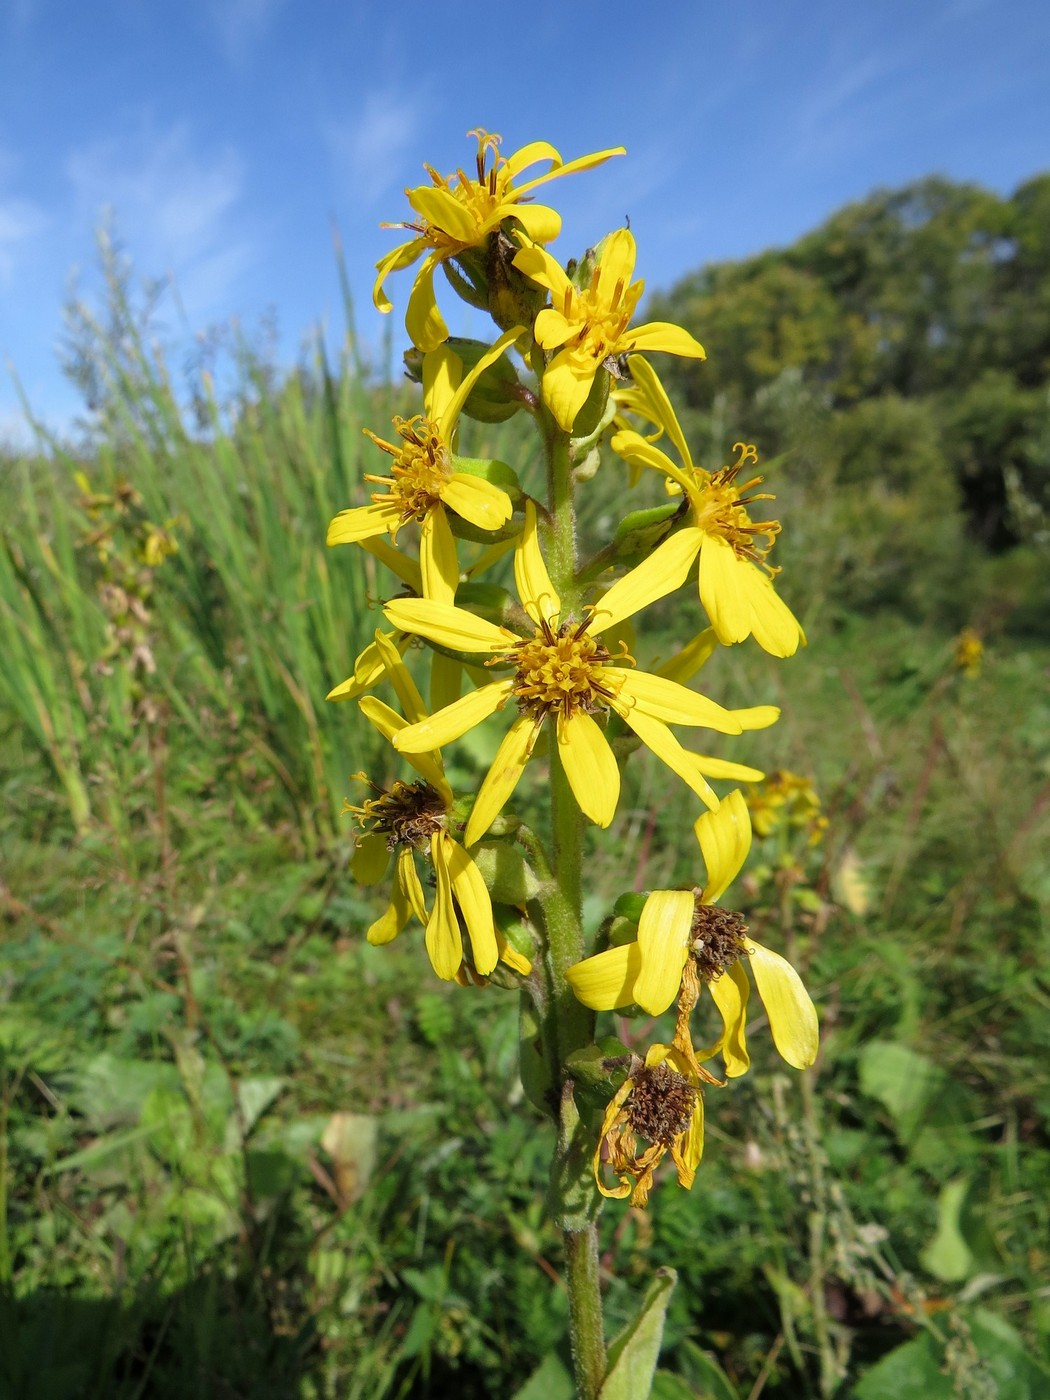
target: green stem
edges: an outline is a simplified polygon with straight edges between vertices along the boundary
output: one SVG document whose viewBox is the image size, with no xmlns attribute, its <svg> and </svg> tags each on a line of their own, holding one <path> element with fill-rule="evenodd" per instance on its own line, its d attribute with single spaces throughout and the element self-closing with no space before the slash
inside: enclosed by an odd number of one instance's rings
<svg viewBox="0 0 1050 1400">
<path fill-rule="evenodd" d="M 566 977 L 566 970 L 585 955 L 582 921 L 582 873 L 585 821 L 570 787 L 554 733 L 550 735 L 550 770 L 552 854 L 551 877 L 543 901 L 548 943 L 547 966 L 550 994 L 543 1020 L 543 1038 L 553 1071 L 553 1090 L 558 1093 L 559 1137 L 552 1169 L 552 1193 L 564 1239 L 570 1314 L 570 1333 L 577 1388 L 581 1400 L 595 1400 L 605 1376 L 606 1358 L 598 1263 L 597 1216 L 600 1204 L 590 1173 L 591 1144 L 585 1140 L 566 1067 L 568 1056 L 593 1041 L 595 1016 L 574 997 Z M 561 617 L 564 621 L 579 609 L 572 465 L 568 437 L 545 411 L 541 418 L 548 465 L 550 524 L 547 558 L 551 579 L 561 599 Z"/>
<path fill-rule="evenodd" d="M 564 1241 L 567 1266 L 570 1315 L 570 1335 L 579 1400 L 596 1400 L 605 1376 L 606 1360 L 599 1280 L 599 1267 L 596 1226 L 592 1226 L 583 1231 L 565 1231 Z"/>
</svg>

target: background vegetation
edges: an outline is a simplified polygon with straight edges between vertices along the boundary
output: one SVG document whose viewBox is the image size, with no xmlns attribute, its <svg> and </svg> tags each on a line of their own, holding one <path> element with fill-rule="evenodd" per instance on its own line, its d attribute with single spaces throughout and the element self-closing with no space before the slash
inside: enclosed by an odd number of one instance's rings
<svg viewBox="0 0 1050 1400">
<path fill-rule="evenodd" d="M 326 520 L 359 494 L 374 451 L 360 433 L 414 402 L 348 352 L 331 366 L 320 348 L 289 377 L 239 342 L 204 346 L 185 374 L 170 372 L 151 292 L 135 293 L 120 255 L 105 245 L 106 306 L 70 306 L 69 368 L 86 395 L 84 439 L 2 461 L 0 817 L 0 1395 L 50 1400 L 72 1396 L 567 1396 L 566 1317 L 556 1239 L 544 1221 L 545 1132 L 521 1098 L 514 996 L 437 984 L 412 933 L 384 950 L 363 943 L 372 905 L 347 879 L 349 774 L 378 754 L 352 707 L 323 704 L 375 626 L 378 583 L 362 550 L 323 550 Z M 1050 176 L 1007 199 L 937 180 L 850 206 L 790 249 L 700 271 L 658 302 L 707 344 L 705 367 L 661 363 L 710 467 L 741 437 L 759 442 L 784 525 L 781 587 L 811 636 L 807 652 L 781 664 L 750 647 L 744 666 L 708 666 L 702 685 L 726 704 L 777 702 L 785 716 L 740 756 L 811 779 L 828 822 L 820 840 L 805 806 L 762 841 L 738 897 L 757 935 L 791 950 L 823 1012 L 823 1057 L 809 1076 L 783 1074 L 756 1020 L 751 1075 L 708 1097 L 708 1149 L 693 1193 L 659 1188 L 647 1213 L 606 1212 L 604 1243 L 612 1315 L 626 1322 L 657 1263 L 679 1269 L 657 1393 L 663 1399 L 1038 1397 L 1050 1389 L 1048 843 L 1050 832 Z M 596 923 L 622 889 L 695 878 L 670 778 L 632 762 L 617 823 L 589 866 L 590 914 Z M 585 529 L 621 508 L 622 476 L 607 463 L 589 491 Z M 957 666 L 955 640 L 969 626 L 986 645 L 979 675 Z M 514 421 L 473 438 L 521 465 Z M 672 618 L 654 608 L 641 656 L 670 648 Z M 465 782 L 487 762 L 480 747 L 459 757 Z M 620 1021 L 625 1039 L 652 1040 L 652 1023 Z"/>
</svg>

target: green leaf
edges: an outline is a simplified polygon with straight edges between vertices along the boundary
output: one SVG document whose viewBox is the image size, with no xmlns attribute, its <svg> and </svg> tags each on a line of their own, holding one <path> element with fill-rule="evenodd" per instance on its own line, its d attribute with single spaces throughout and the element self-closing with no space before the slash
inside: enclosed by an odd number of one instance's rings
<svg viewBox="0 0 1050 1400">
<path fill-rule="evenodd" d="M 698 1393 L 690 1384 L 680 1377 L 670 1372 L 660 1370 L 655 1373 L 650 1393 L 650 1400 L 699 1400 Z"/>
<path fill-rule="evenodd" d="M 554 1353 L 550 1353 L 519 1390 L 514 1393 L 510 1400 L 574 1400 L 575 1390 L 572 1378 L 560 1360 Z"/>
<path fill-rule="evenodd" d="M 687 1338 L 677 1347 L 677 1356 L 680 1373 L 693 1385 L 704 1400 L 739 1400 L 739 1393 L 715 1358 Z"/>
<path fill-rule="evenodd" d="M 865 1046 L 860 1055 L 859 1066 L 860 1085 L 864 1093 L 880 1101 L 887 1110 L 902 1141 L 909 1142 L 923 1125 L 928 1109 L 945 1087 L 947 1075 L 927 1057 L 902 1044 L 874 1041 Z"/>
<path fill-rule="evenodd" d="M 647 1290 L 637 1317 L 610 1345 L 607 1375 L 599 1393 L 600 1400 L 643 1400 L 650 1395 L 654 1373 L 660 1349 L 667 1307 L 677 1279 L 675 1270 L 662 1268 L 657 1271 Z"/>
<path fill-rule="evenodd" d="M 921 1256 L 924 1267 L 938 1279 L 951 1282 L 966 1279 L 974 1270 L 974 1257 L 963 1235 L 961 1217 L 970 1182 L 968 1178 L 962 1177 L 945 1184 L 940 1193 L 938 1203 L 938 1222 L 936 1234 Z"/>
</svg>

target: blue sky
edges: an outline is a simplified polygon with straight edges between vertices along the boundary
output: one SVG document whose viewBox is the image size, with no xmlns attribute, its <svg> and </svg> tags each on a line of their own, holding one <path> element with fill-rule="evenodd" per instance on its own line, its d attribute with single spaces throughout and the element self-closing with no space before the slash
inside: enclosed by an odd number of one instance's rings
<svg viewBox="0 0 1050 1400">
<path fill-rule="evenodd" d="M 279 350 L 289 363 L 317 324 L 338 339 L 343 323 L 330 233 L 333 218 L 341 229 L 364 341 L 377 346 L 381 329 L 370 302 L 372 264 L 398 237 L 377 224 L 407 216 L 403 188 L 424 181 L 424 160 L 448 173 L 472 158 L 466 132 L 477 125 L 502 133 L 506 152 L 533 138 L 551 141 L 566 158 L 622 143 L 628 157 L 549 187 L 566 225 L 555 250 L 563 260 L 629 217 L 639 244 L 639 272 L 656 288 L 702 264 L 789 242 L 850 199 L 936 171 L 1006 192 L 1050 164 L 1050 5 L 1041 0 L 651 0 L 644 6 L 537 0 L 529 5 L 306 0 L 0 0 L 0 440 L 20 437 L 18 399 L 4 363 L 14 365 L 36 412 L 61 430 L 79 407 L 57 368 L 63 303 L 74 275 L 85 293 L 93 288 L 94 231 L 107 216 L 142 277 L 171 275 L 179 292 L 162 303 L 162 324 L 174 340 L 236 315 L 249 332 L 272 310 L 280 328 Z M 399 315 L 408 292 L 408 274 L 389 284 Z"/>
</svg>

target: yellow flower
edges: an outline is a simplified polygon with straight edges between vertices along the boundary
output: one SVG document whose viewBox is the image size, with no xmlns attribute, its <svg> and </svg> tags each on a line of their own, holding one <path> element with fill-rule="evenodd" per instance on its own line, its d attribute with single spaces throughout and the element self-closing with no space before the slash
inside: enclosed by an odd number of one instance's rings
<svg viewBox="0 0 1050 1400">
<path fill-rule="evenodd" d="M 638 569 L 621 578 L 583 620 L 561 617 L 561 601 L 552 584 L 539 549 L 535 508 L 531 500 L 526 507 L 525 525 L 515 551 L 515 578 L 521 603 L 535 627 L 534 635 L 525 638 L 453 605 L 426 600 L 395 599 L 386 604 L 385 613 L 394 626 L 452 651 L 489 655 L 488 666 L 510 665 L 513 673 L 481 687 L 396 735 L 394 745 L 405 754 L 438 748 L 456 739 L 512 700 L 520 711 L 503 741 L 477 795 L 464 838 L 469 847 L 482 836 L 509 799 L 534 748 L 543 720 L 554 717 L 558 749 L 570 786 L 583 813 L 601 827 L 609 826 L 616 809 L 621 784 L 616 759 L 595 717 L 613 711 L 631 727 L 640 739 L 707 801 L 710 790 L 697 767 L 699 760 L 683 748 L 668 727 L 669 723 L 707 727 L 731 734 L 770 723 L 777 713 L 771 706 L 736 714 L 670 679 L 632 669 L 631 657 L 611 654 L 599 636 L 648 603 L 649 592 L 636 586 Z"/>
<path fill-rule="evenodd" d="M 402 931 L 412 913 L 424 925 L 426 950 L 437 975 L 447 981 L 460 977 L 464 963 L 459 911 L 469 937 L 474 971 L 483 976 L 491 973 L 499 958 L 523 975 L 531 972 L 531 963 L 508 944 L 495 928 L 489 892 L 475 862 L 447 831 L 453 795 L 444 774 L 440 754 L 433 751 L 406 755 L 420 777 L 414 782 L 395 781 L 391 789 L 375 788 L 376 796 L 359 805 L 346 804 L 362 830 L 351 865 L 353 877 L 364 885 L 374 885 L 384 878 L 392 853 L 396 862 L 396 881 L 387 910 L 367 929 L 367 941 L 378 946 L 391 941 Z M 421 698 L 394 645 L 377 632 L 376 643 L 405 711 L 415 722 L 427 715 Z M 373 696 L 362 698 L 359 708 L 386 739 L 393 740 L 410 722 Z M 416 865 L 418 856 L 428 857 L 436 882 L 433 906 L 429 912 Z"/>
<path fill-rule="evenodd" d="M 976 678 L 980 673 L 984 651 L 984 647 L 978 634 L 971 627 L 965 627 L 956 640 L 953 659 L 956 668 L 970 679 Z"/>
<path fill-rule="evenodd" d="M 776 520 L 752 521 L 747 509 L 753 502 L 774 499 L 766 493 L 750 494 L 763 478 L 756 476 L 738 485 L 741 469 L 758 461 L 754 446 L 737 443 L 738 461 L 712 474 L 694 465 L 675 413 L 653 370 L 644 359 L 636 357 L 629 362 L 632 375 L 644 388 L 649 405 L 684 463 L 682 468 L 644 436 L 631 430 L 620 430 L 612 439 L 611 447 L 633 467 L 650 467 L 664 474 L 685 496 L 692 522 L 659 545 L 649 560 L 650 567 L 665 570 L 673 588 L 681 584 L 699 555 L 699 596 L 720 641 L 726 645 L 742 641 L 751 634 L 768 653 L 781 657 L 793 655 L 804 635 L 798 622 L 774 589 L 771 578 L 777 571 L 765 562 L 781 526 Z M 645 401 L 640 394 L 634 406 Z"/>
<path fill-rule="evenodd" d="M 594 153 L 564 164 L 558 151 L 546 142 L 533 142 L 504 158 L 499 151 L 501 137 L 478 130 L 468 134 L 477 136 L 476 179 L 459 170 L 447 179 L 425 165 L 433 185 L 405 190 L 418 221 L 382 225 L 411 230 L 416 236 L 378 261 L 373 296 L 377 309 L 389 313 L 391 305 L 383 290 L 387 276 L 424 258 L 410 295 L 405 324 L 413 343 L 423 351 L 433 350 L 448 338 L 448 329 L 436 303 L 433 284 L 435 270 L 443 263 L 484 244 L 506 219 L 517 219 L 531 241 L 542 244 L 552 241 L 560 233 L 561 219 L 555 209 L 531 203 L 532 191 L 552 179 L 596 167 L 612 156 L 624 154 L 624 147 Z M 541 161 L 550 161 L 550 169 L 518 185 L 513 182 L 521 173 Z"/>
<path fill-rule="evenodd" d="M 809 779 L 788 770 L 776 770 L 760 783 L 751 787 L 745 796 L 755 834 L 762 838 L 768 837 L 784 824 L 789 831 L 807 831 L 809 846 L 817 846 L 823 838 L 828 822 L 821 810 L 821 801 Z"/>
<path fill-rule="evenodd" d="M 703 1152 L 704 1130 L 703 1105 L 697 1073 L 686 1057 L 673 1046 L 657 1044 L 650 1047 L 643 1062 L 635 1056 L 631 1071 L 607 1107 L 593 1160 L 596 1185 L 605 1197 L 622 1198 L 630 1194 L 632 1206 L 645 1206 L 657 1167 L 669 1151 L 675 1164 L 680 1186 L 690 1189 Z M 618 1186 L 608 1187 L 603 1179 L 602 1162 L 604 1153 L 618 1179 Z M 650 1145 L 639 1152 L 638 1138 L 646 1140 Z"/>
<path fill-rule="evenodd" d="M 774 1043 L 783 1060 L 799 1070 L 813 1064 L 819 1044 L 816 1011 L 797 973 L 785 959 L 750 937 L 741 915 L 714 906 L 739 871 L 751 846 L 751 831 L 746 804 L 737 789 L 714 810 L 704 813 L 694 825 L 707 868 L 708 883 L 703 890 L 662 890 L 651 892 L 643 908 L 636 942 L 608 949 L 571 967 L 566 975 L 578 999 L 594 1010 L 609 1010 L 634 1002 L 653 1015 L 663 1013 L 678 996 L 690 1012 L 700 990 L 706 986 L 723 1020 L 723 1033 L 716 1047 L 700 1053 L 702 1058 L 721 1052 L 729 1078 L 745 1073 L 750 1063 L 745 1038 L 746 1009 L 751 989 L 740 960 L 747 958 L 770 1023 Z"/>
<path fill-rule="evenodd" d="M 706 358 L 704 348 L 679 325 L 654 321 L 629 330 L 629 323 L 644 289 L 644 281 L 630 282 L 636 259 L 636 242 L 628 229 L 616 230 L 603 241 L 589 285 L 582 291 L 573 284 L 557 261 L 540 246 L 525 247 L 514 257 L 514 266 L 551 293 L 551 305 L 538 314 L 534 330 L 535 341 L 545 350 L 557 352 L 543 371 L 542 396 L 559 424 L 567 432 L 587 399 L 597 372 L 607 360 L 634 351 L 661 351 L 698 359 Z"/>
<path fill-rule="evenodd" d="M 445 511 L 451 510 L 482 530 L 497 531 L 513 516 L 513 504 L 506 492 L 475 474 L 455 469 L 454 448 L 458 417 L 478 377 L 522 332 L 515 327 L 502 336 L 464 378 L 460 359 L 446 345 L 426 356 L 423 364 L 424 415 L 393 421 L 402 443 L 393 445 L 368 432 L 374 443 L 394 458 L 391 477 L 368 475 L 364 479 L 387 488 L 372 495 L 372 504 L 339 512 L 329 524 L 326 544 L 360 543 L 387 533 L 395 538 L 399 529 L 410 520 L 419 520 L 421 585 L 424 596 L 452 600 L 459 572 L 455 544 Z"/>
</svg>

